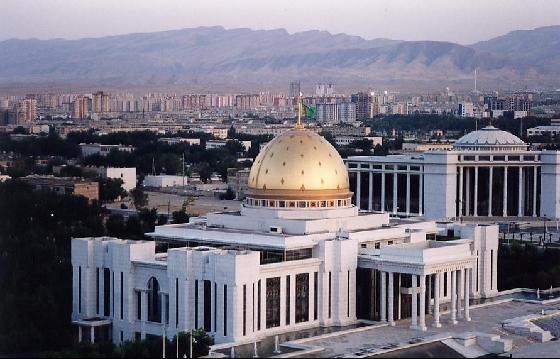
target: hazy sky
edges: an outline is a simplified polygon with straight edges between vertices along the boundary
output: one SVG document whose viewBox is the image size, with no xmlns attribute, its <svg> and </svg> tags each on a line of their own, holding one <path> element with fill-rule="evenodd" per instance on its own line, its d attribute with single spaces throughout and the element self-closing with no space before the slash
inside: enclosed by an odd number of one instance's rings
<svg viewBox="0 0 560 359">
<path fill-rule="evenodd" d="M 307 30 L 316 29 L 362 36 L 369 39 L 380 37 L 407 40 L 446 40 L 466 44 L 487 39 L 518 29 L 529 29 L 541 26 L 560 24 L 560 1 L 556 0 L 347 0 L 341 1 L 323 0 L 132 0 L 0 0 L 0 40 L 11 38 L 69 38 L 95 37 L 136 32 L 146 32 L 202 26 L 221 25 L 227 28 L 247 27 L 254 29 L 286 28 L 290 33 Z"/>
</svg>

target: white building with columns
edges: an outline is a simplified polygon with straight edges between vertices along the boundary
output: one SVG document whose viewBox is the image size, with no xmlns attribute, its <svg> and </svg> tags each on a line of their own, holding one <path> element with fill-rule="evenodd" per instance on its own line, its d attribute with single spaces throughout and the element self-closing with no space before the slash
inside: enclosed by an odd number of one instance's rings
<svg viewBox="0 0 560 359">
<path fill-rule="evenodd" d="M 347 170 L 336 150 L 318 134 L 298 127 L 279 135 L 264 148 L 256 159 L 249 175 L 249 187 L 245 201 L 238 212 L 209 213 L 205 218 L 193 218 L 190 223 L 160 226 L 147 235 L 154 241 L 135 241 L 112 238 L 78 238 L 72 240 L 73 296 L 72 318 L 80 340 L 94 341 L 108 339 L 118 343 L 148 336 L 173 336 L 179 332 L 201 327 L 215 338 L 216 343 L 241 343 L 281 333 L 322 326 L 343 326 L 356 323 L 360 319 L 393 322 L 410 317 L 413 328 L 424 330 L 427 325 L 452 325 L 461 319 L 469 320 L 469 302 L 471 298 L 491 297 L 497 294 L 497 265 L 498 231 L 496 226 L 467 225 L 445 222 L 406 220 L 390 221 L 388 213 L 361 213 L 352 203 Z M 169 249 L 158 253 L 155 242 L 166 242 Z M 449 318 L 441 318 L 439 313 L 448 306 L 452 309 Z M 434 323 L 427 323 L 425 316 L 433 312 Z"/>
<path fill-rule="evenodd" d="M 526 143 L 510 133 L 489 126 L 480 130 L 469 133 L 457 141 L 452 150 L 435 150 L 413 155 L 359 156 L 349 157 L 346 162 L 350 176 L 350 186 L 355 195 L 353 199 L 359 209 L 376 212 L 387 212 L 404 216 L 424 216 L 431 219 L 447 219 L 461 217 L 546 217 L 554 220 L 560 217 L 560 167 L 560 151 L 530 151 Z"/>
</svg>

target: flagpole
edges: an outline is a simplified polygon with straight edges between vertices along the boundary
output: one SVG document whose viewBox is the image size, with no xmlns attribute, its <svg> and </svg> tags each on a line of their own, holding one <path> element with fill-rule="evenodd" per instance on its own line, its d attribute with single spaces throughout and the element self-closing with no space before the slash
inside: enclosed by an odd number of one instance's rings
<svg viewBox="0 0 560 359">
<path fill-rule="evenodd" d="M 300 128 L 299 129 L 303 128 L 302 124 L 301 123 L 302 102 L 302 94 L 300 91 L 298 98 L 298 118 L 296 126 L 296 128 Z"/>
</svg>

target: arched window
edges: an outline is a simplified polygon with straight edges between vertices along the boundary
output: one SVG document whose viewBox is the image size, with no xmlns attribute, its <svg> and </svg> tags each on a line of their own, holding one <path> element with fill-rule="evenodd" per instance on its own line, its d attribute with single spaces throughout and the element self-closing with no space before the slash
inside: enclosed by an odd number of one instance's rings
<svg viewBox="0 0 560 359">
<path fill-rule="evenodd" d="M 148 282 L 148 321 L 152 322 L 156 322 L 161 323 L 161 316 L 160 293 L 160 287 L 158 282 L 155 277 L 151 277 Z"/>
</svg>

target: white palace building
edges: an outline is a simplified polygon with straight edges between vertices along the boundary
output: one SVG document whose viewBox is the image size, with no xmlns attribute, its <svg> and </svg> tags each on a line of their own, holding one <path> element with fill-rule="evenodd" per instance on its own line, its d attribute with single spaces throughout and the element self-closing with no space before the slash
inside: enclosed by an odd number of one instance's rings
<svg viewBox="0 0 560 359">
<path fill-rule="evenodd" d="M 424 216 L 429 219 L 447 219 L 463 217 L 546 217 L 550 219 L 560 218 L 560 151 L 530 151 L 526 143 L 510 133 L 489 126 L 470 133 L 457 140 L 452 150 L 433 150 L 414 155 L 360 156 L 349 157 L 346 162 L 350 175 L 351 190 L 355 193 L 355 202 L 361 210 L 376 212 L 387 212 L 401 216 Z"/>
<path fill-rule="evenodd" d="M 216 343 L 242 343 L 281 333 L 322 326 L 344 326 L 354 324 L 360 319 L 389 322 L 410 318 L 411 327 L 420 331 L 430 326 L 452 326 L 459 320 L 470 320 L 470 299 L 491 297 L 497 295 L 498 226 L 428 221 L 417 219 L 390 219 L 389 214 L 360 211 L 353 203 L 346 166 L 335 149 L 322 136 L 298 126 L 272 139 L 257 157 L 250 173 L 247 197 L 237 212 L 212 213 L 203 218 L 193 218 L 190 223 L 159 226 L 149 235 L 154 241 L 135 241 L 111 238 L 77 238 L 72 240 L 73 292 L 72 318 L 80 340 L 96 341 L 110 339 L 117 343 L 147 336 L 173 336 L 178 332 L 201 327 L 215 338 Z M 407 170 L 432 174 L 427 162 L 406 163 Z M 433 174 L 433 180 L 440 184 L 450 183 L 455 174 Z M 518 157 L 530 155 L 523 148 L 516 152 Z M 460 152 L 453 158 L 457 158 L 473 152 Z M 512 154 L 504 153 L 504 164 Z M 426 210 L 435 193 L 425 203 Z M 434 201 L 446 209 L 445 202 Z"/>
</svg>

